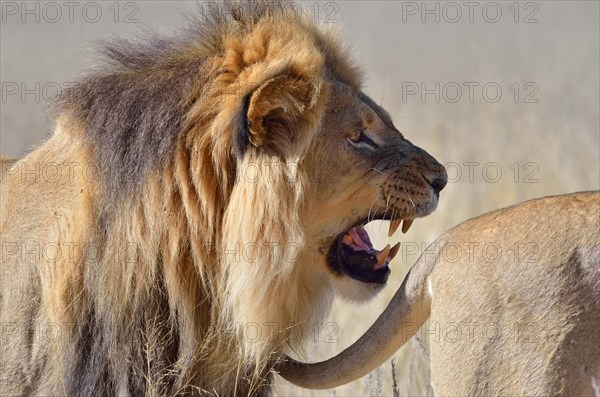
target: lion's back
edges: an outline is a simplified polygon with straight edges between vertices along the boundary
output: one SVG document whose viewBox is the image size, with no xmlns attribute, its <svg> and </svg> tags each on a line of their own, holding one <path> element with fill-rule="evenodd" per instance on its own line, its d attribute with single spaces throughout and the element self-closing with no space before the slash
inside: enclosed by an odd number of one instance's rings
<svg viewBox="0 0 600 397">
<path fill-rule="evenodd" d="M 444 339 L 439 343 L 432 344 L 432 371 L 437 374 L 436 392 L 444 394 L 451 390 L 467 395 L 491 393 L 511 387 L 513 393 L 544 395 L 560 390 L 563 395 L 576 395 L 589 386 L 587 375 L 580 372 L 582 362 L 595 363 L 600 355 L 600 335 L 596 329 L 600 319 L 600 192 L 587 192 L 538 199 L 486 214 L 463 223 L 447 233 L 440 248 L 432 283 L 433 297 L 431 321 Z M 507 384 L 504 375 L 507 367 L 532 376 Z M 486 368 L 485 380 L 475 371 L 464 371 L 459 378 L 454 368 Z M 588 367 L 589 375 L 600 369 Z M 445 358 L 452 357 L 452 366 Z M 479 389 L 470 389 L 475 384 Z"/>
<path fill-rule="evenodd" d="M 11 169 L 18 160 L 18 159 L 0 155 L 0 220 L 4 219 L 4 214 L 3 212 L 5 207 L 4 202 L 5 198 L 8 197 L 8 184 L 5 182 L 8 176 Z"/>
</svg>

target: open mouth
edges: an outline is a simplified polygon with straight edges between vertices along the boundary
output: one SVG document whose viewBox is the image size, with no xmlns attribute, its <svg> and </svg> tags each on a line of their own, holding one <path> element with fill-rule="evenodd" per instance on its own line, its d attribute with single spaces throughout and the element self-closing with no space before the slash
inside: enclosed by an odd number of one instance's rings
<svg viewBox="0 0 600 397">
<path fill-rule="evenodd" d="M 359 222 L 345 232 L 339 235 L 331 247 L 329 254 L 329 264 L 335 271 L 344 273 L 357 280 L 369 283 L 385 284 L 391 271 L 389 267 L 390 262 L 398 253 L 400 246 L 400 241 L 391 248 L 389 244 L 381 250 L 374 248 L 369 235 L 365 229 L 365 225 L 372 220 L 385 220 L 383 216 L 377 217 L 377 216 L 366 221 Z M 408 231 L 413 222 L 413 219 L 391 219 L 390 222 L 388 235 L 391 237 L 397 230 L 402 223 L 402 233 L 404 233 Z"/>
</svg>

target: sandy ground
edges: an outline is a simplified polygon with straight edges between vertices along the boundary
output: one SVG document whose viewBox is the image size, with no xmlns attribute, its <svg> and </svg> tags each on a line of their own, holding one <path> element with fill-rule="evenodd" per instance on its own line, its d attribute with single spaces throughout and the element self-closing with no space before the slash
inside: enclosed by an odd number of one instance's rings
<svg viewBox="0 0 600 397">
<path fill-rule="evenodd" d="M 422 249 L 445 230 L 477 214 L 539 196 L 600 188 L 599 3 L 594 1 L 504 2 L 475 2 L 471 10 L 462 3 L 381 1 L 304 2 L 318 21 L 340 27 L 366 73 L 365 91 L 389 110 L 398 128 L 414 143 L 426 149 L 448 167 L 450 182 L 434 215 L 418 221 L 402 240 L 402 248 L 394 264 L 388 289 L 368 305 L 357 307 L 345 302 L 337 302 L 315 342 L 308 347 L 308 360 L 328 357 L 348 345 L 364 331 L 383 308 Z M 129 36 L 144 29 L 173 30 L 190 14 L 207 5 L 195 2 L 115 2 L 77 3 L 72 12 L 60 1 L 58 11 L 42 3 L 26 3 L 2 2 L 0 79 L 2 83 L 0 153 L 21 156 L 53 131 L 47 108 L 58 90 L 75 80 L 79 73 L 93 64 L 89 42 L 106 35 Z M 278 382 L 278 395 L 392 395 L 390 363 L 363 379 L 333 391 L 316 392 L 295 388 L 282 381 Z M 426 393 L 426 364 L 412 343 L 399 351 L 396 356 L 399 395 L 421 395 Z M 385 245 L 387 238 L 377 237 L 375 246 Z M 378 225 L 371 226 L 372 233 L 384 236 L 386 232 L 378 233 Z"/>
</svg>

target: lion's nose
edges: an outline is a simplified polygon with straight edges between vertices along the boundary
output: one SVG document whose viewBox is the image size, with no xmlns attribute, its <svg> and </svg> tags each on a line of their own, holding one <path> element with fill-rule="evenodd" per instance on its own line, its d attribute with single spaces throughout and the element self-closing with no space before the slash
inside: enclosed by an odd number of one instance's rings
<svg viewBox="0 0 600 397">
<path fill-rule="evenodd" d="M 418 164 L 421 169 L 421 174 L 424 179 L 432 188 L 437 196 L 444 189 L 448 182 L 448 176 L 445 167 L 441 164 L 432 156 L 424 150 L 406 141 L 413 153 L 413 160 Z"/>
<path fill-rule="evenodd" d="M 448 178 L 447 173 L 444 167 L 439 163 L 435 159 L 431 158 L 430 167 L 430 172 L 422 173 L 423 177 L 426 181 L 434 190 L 435 194 L 439 196 L 440 191 L 446 186 L 448 182 Z"/>
<path fill-rule="evenodd" d="M 445 167 L 441 164 L 434 158 L 425 151 L 421 149 L 422 159 L 423 162 L 426 167 L 427 171 L 422 173 L 423 177 L 426 181 L 433 189 L 436 195 L 439 195 L 440 191 L 446 186 L 448 182 L 448 178 L 447 173 Z"/>
<path fill-rule="evenodd" d="M 434 190 L 436 195 L 439 195 L 440 191 L 447 185 L 447 177 L 444 173 L 444 175 L 438 176 L 432 179 L 425 177 L 426 180 L 429 184 Z"/>
</svg>

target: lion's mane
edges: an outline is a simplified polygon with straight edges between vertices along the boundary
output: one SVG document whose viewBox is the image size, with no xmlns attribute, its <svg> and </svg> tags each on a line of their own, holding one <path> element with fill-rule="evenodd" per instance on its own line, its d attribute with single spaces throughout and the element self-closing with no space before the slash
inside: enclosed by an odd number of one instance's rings
<svg viewBox="0 0 600 397">
<path fill-rule="evenodd" d="M 86 244 L 72 262 L 56 265 L 44 276 L 42 301 L 51 321 L 66 325 L 57 359 L 61 367 L 51 371 L 64 379 L 66 395 L 104 395 L 127 388 L 134 394 L 159 395 L 207 391 L 221 394 L 260 393 L 272 362 L 288 340 L 297 340 L 318 308 L 312 307 L 321 299 L 325 289 L 304 275 L 282 247 L 294 246 L 300 252 L 305 241 L 302 215 L 306 208 L 305 192 L 310 182 L 303 160 L 308 153 L 328 99 L 327 74 L 356 88 L 360 78 L 333 34 L 321 31 L 294 6 L 272 2 L 212 5 L 202 18 L 194 19 L 183 34 L 174 38 L 144 37 L 135 42 L 111 41 L 102 47 L 107 60 L 65 93 L 58 107 L 58 133 L 80 142 L 80 149 L 94 166 L 96 177 L 87 186 L 79 236 Z M 267 178 L 244 178 L 240 170 L 269 170 Z M 260 325 L 259 337 L 245 335 L 249 323 Z M 267 105 L 277 103 L 279 112 L 267 119 Z M 63 241 L 69 241 L 68 228 L 63 228 Z"/>
</svg>

